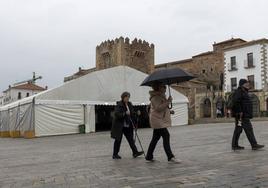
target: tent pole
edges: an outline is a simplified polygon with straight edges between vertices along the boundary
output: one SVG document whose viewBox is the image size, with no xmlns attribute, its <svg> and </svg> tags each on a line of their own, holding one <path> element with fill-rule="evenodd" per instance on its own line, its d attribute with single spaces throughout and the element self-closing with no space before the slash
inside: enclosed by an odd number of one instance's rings
<svg viewBox="0 0 268 188">
<path fill-rule="evenodd" d="M 34 126 L 30 128 L 33 128 L 35 132 L 35 98 L 33 98 L 32 106 L 33 104 L 32 109 L 32 117 L 33 123 L 32 122 L 31 125 L 32 126 L 32 123 L 33 125 Z"/>
<path fill-rule="evenodd" d="M 83 104 L 83 117 L 84 125 L 86 125 L 86 106 L 87 105 Z"/>
</svg>

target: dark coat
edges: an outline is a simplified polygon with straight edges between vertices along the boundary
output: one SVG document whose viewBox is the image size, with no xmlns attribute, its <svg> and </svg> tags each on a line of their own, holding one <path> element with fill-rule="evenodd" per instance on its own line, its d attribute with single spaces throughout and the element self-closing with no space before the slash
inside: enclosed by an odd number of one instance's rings
<svg viewBox="0 0 268 188">
<path fill-rule="evenodd" d="M 233 99 L 234 106 L 232 111 L 235 113 L 234 115 L 235 117 L 236 115 L 235 114 L 238 114 L 242 112 L 243 113 L 243 117 L 241 118 L 249 118 L 249 119 L 253 118 L 253 107 L 252 102 L 248 93 L 249 92 L 245 90 L 240 87 L 235 91 Z"/>
<path fill-rule="evenodd" d="M 133 127 L 136 122 L 136 114 L 134 110 L 133 106 L 131 102 L 128 103 L 128 105 L 130 112 L 130 117 L 127 115 L 126 114 L 127 108 L 123 102 L 122 101 L 118 101 L 116 106 L 115 109 L 113 121 L 111 131 L 111 137 L 118 140 L 122 137 L 123 129 L 125 120 L 129 125 L 130 127 L 128 128 L 133 129 Z"/>
</svg>

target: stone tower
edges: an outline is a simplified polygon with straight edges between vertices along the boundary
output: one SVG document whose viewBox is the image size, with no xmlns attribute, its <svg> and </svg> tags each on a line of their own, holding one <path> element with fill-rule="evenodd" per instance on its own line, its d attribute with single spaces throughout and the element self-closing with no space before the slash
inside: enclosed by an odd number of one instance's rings
<svg viewBox="0 0 268 188">
<path fill-rule="evenodd" d="M 145 73 L 151 73 L 154 69 L 154 45 L 149 43 L 145 41 L 134 39 L 131 43 L 128 38 L 120 37 L 110 41 L 110 40 L 103 42 L 96 47 L 96 69 L 99 70 L 108 68 L 121 65 L 125 65 L 136 69 Z"/>
</svg>

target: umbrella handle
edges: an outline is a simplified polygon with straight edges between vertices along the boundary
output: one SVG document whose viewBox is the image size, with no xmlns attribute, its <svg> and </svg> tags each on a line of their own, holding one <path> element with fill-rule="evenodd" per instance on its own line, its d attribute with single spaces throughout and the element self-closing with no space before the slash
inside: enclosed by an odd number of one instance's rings
<svg viewBox="0 0 268 188">
<path fill-rule="evenodd" d="M 173 107 L 173 106 L 172 102 L 171 102 L 168 107 L 170 109 L 174 108 Z"/>
<path fill-rule="evenodd" d="M 171 94 L 170 85 L 168 85 L 169 96 L 171 97 Z M 173 106 L 172 102 L 171 102 L 168 107 L 170 109 L 174 108 L 173 107 Z"/>
</svg>

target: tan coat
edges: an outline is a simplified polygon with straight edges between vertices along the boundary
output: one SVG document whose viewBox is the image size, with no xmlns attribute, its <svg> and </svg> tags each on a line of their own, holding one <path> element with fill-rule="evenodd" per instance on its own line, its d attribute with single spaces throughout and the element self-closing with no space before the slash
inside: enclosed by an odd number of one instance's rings
<svg viewBox="0 0 268 188">
<path fill-rule="evenodd" d="M 150 96 L 151 105 L 149 117 L 150 119 L 150 126 L 155 129 L 166 128 L 171 126 L 171 118 L 170 111 L 168 107 L 169 103 L 165 95 L 155 91 L 150 91 Z"/>
</svg>

